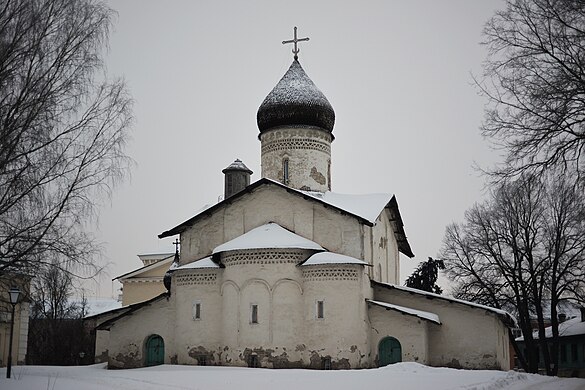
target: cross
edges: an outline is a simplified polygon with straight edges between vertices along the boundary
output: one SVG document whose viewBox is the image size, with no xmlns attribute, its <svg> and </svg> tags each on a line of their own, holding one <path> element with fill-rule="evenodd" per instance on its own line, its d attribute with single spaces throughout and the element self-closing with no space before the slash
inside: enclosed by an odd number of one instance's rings
<svg viewBox="0 0 585 390">
<path fill-rule="evenodd" d="M 176 251 L 178 254 L 179 248 L 180 243 L 178 239 L 176 239 L 175 242 L 171 243 L 176 246 Z"/>
<path fill-rule="evenodd" d="M 288 40 L 282 41 L 282 44 L 294 43 L 294 48 L 292 51 L 294 54 L 294 59 L 298 61 L 298 54 L 300 50 L 298 49 L 297 44 L 298 42 L 305 41 L 309 41 L 309 37 L 297 39 L 297 28 L 295 25 L 294 30 L 294 37 L 292 40 Z"/>
</svg>

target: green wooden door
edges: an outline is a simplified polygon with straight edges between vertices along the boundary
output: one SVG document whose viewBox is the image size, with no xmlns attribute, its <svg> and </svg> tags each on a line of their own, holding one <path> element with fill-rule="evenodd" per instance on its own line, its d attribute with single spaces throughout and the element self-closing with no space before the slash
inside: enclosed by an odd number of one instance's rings
<svg viewBox="0 0 585 390">
<path fill-rule="evenodd" d="M 384 366 L 402 361 L 401 356 L 401 347 L 400 342 L 396 339 L 392 337 L 386 337 L 380 341 L 379 346 L 378 355 L 379 363 L 379 367 Z"/>
<path fill-rule="evenodd" d="M 146 365 L 150 366 L 162 364 L 164 363 L 164 342 L 161 336 L 157 335 L 153 335 L 148 338 L 146 345 Z"/>
</svg>

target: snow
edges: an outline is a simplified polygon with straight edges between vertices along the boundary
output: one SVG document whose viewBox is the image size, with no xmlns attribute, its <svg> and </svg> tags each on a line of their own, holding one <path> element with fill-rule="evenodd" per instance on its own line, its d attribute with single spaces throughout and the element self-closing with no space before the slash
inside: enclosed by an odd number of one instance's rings
<svg viewBox="0 0 585 390">
<path fill-rule="evenodd" d="M 252 172 L 240 159 L 236 159 L 235 161 L 231 163 L 228 167 L 223 170 L 222 172 L 236 170 L 240 171 L 244 171 L 252 173 Z"/>
<path fill-rule="evenodd" d="M 324 249 L 318 244 L 293 233 L 275 223 L 269 223 L 253 229 L 244 234 L 217 247 L 213 250 L 213 254 L 228 251 L 248 249 L 279 248 L 289 248 L 310 249 L 323 251 Z"/>
<path fill-rule="evenodd" d="M 305 262 L 300 265 L 305 266 L 328 264 L 352 264 L 367 265 L 367 263 L 361 260 L 348 256 L 331 252 L 319 252 L 309 257 Z"/>
<path fill-rule="evenodd" d="M 393 195 L 384 193 L 355 195 L 335 193 L 330 191 L 323 193 L 317 192 L 299 191 L 305 194 L 350 213 L 358 216 L 374 224 L 382 211 L 390 201 Z"/>
<path fill-rule="evenodd" d="M 581 335 L 585 334 L 585 321 L 581 321 L 581 317 L 578 317 L 567 320 L 559 325 L 559 336 L 564 337 L 570 336 Z M 552 326 L 545 328 L 545 338 L 552 338 Z M 538 339 L 538 331 L 535 331 L 532 336 L 536 339 Z M 523 341 L 525 337 L 521 336 L 521 337 L 515 339 L 518 341 Z"/>
<path fill-rule="evenodd" d="M 466 305 L 483 309 L 490 311 L 503 316 L 508 317 L 516 323 L 516 319 L 507 312 L 503 310 L 487 306 L 472 302 L 436 294 L 421 290 L 408 287 L 378 282 L 377 283 L 381 285 L 386 285 L 390 287 L 395 289 L 404 291 L 435 298 L 446 300 L 452 302 L 461 303 Z"/>
<path fill-rule="evenodd" d="M 376 369 L 330 371 L 291 369 L 258 369 L 223 367 L 206 367 L 169 365 L 127 370 L 106 370 L 104 364 L 72 367 L 36 366 L 13 366 L 11 379 L 6 379 L 6 368 L 0 369 L 0 388 L 4 390 L 42 390 L 46 389 L 61 390 L 104 390 L 115 389 L 138 390 L 157 390 L 165 388 L 219 390 L 234 388 L 241 390 L 265 388 L 272 388 L 280 390 L 315 390 L 319 389 L 352 390 L 366 387 L 384 389 L 417 390 L 471 390 L 521 390 L 538 389 L 576 390 L 585 388 L 585 379 L 548 377 L 511 371 L 507 372 L 482 370 L 477 371 L 427 367 L 417 363 L 400 363 Z"/>
<path fill-rule="evenodd" d="M 395 310 L 404 313 L 410 314 L 420 318 L 428 320 L 436 323 L 440 325 L 441 323 L 438 315 L 434 313 L 418 310 L 402 306 L 392 304 L 380 301 L 371 300 L 367 299 L 367 302 L 386 308 Z"/>
<path fill-rule="evenodd" d="M 211 256 L 209 256 L 181 266 L 177 267 L 175 263 L 170 267 L 170 270 L 175 270 L 194 269 L 215 268 L 219 268 L 219 265 L 212 261 Z"/>
<path fill-rule="evenodd" d="M 85 316 L 87 317 L 96 315 L 108 311 L 117 309 L 122 307 L 122 302 L 112 298 L 93 298 L 89 297 L 91 298 L 86 298 L 87 306 L 86 305 Z M 81 299 L 76 303 L 81 305 Z"/>
</svg>

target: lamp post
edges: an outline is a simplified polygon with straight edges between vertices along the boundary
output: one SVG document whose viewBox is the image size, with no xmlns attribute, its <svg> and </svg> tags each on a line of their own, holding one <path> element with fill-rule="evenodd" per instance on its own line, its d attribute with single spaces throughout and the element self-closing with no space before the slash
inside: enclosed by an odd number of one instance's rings
<svg viewBox="0 0 585 390">
<path fill-rule="evenodd" d="M 12 306 L 11 324 L 10 333 L 9 346 L 9 350 L 7 366 L 7 378 L 11 378 L 12 355 L 13 335 L 14 325 L 15 307 L 18 302 L 18 299 L 20 294 L 20 290 L 16 287 L 13 287 L 9 290 L 10 302 Z"/>
</svg>

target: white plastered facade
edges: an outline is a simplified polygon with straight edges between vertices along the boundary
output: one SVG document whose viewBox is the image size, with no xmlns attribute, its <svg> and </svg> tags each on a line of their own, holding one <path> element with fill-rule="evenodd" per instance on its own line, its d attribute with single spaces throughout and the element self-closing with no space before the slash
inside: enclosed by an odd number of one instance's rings
<svg viewBox="0 0 585 390">
<path fill-rule="evenodd" d="M 397 285 L 398 246 L 388 208 L 382 210 L 378 219 L 371 226 L 356 217 L 301 196 L 275 183 L 268 181 L 200 216 L 181 233 L 181 260 L 173 274 L 170 293 L 118 319 L 111 320 L 97 334 L 109 347 L 97 347 L 98 351 L 108 350 L 110 367 L 139 367 L 147 364 L 144 343 L 154 333 L 165 339 L 165 363 L 247 366 L 254 365 L 273 368 L 296 367 L 319 368 L 366 368 L 380 366 L 379 347 L 384 338 L 393 337 L 401 343 L 401 359 L 436 366 L 507 369 L 507 329 L 497 314 L 483 309 L 384 287 Z M 368 264 L 318 264 L 304 267 L 303 262 L 319 250 L 292 248 L 264 248 L 232 250 L 213 254 L 213 263 L 208 260 L 214 248 L 271 222 L 315 243 L 324 250 L 361 259 Z M 416 316 L 367 304 L 372 299 L 437 314 L 440 324 Z M 196 268 L 197 261 L 204 258 L 214 267 Z M 323 318 L 318 318 L 318 302 L 322 302 Z M 252 320 L 252 305 L 257 306 L 256 321 Z"/>
<path fill-rule="evenodd" d="M 400 255 L 413 256 L 405 234 L 395 196 L 374 194 L 352 207 L 341 207 L 334 200 L 354 201 L 346 196 L 331 196 L 331 148 L 333 119 L 324 95 L 310 96 L 315 87 L 294 63 L 279 90 L 285 100 L 274 106 L 261 108 L 266 125 L 273 118 L 318 119 L 305 126 L 297 122 L 261 129 L 262 157 L 262 179 L 159 236 L 163 237 L 180 236 L 180 259 L 164 277 L 171 283 L 169 291 L 147 301 L 98 318 L 96 350 L 108 359 L 109 366 L 129 368 L 159 363 L 253 366 L 273 368 L 368 368 L 400 361 L 413 361 L 436 366 L 508 369 L 506 316 L 489 309 L 399 289 Z M 275 226 L 294 240 L 266 242 L 257 246 L 229 247 L 237 239 L 242 242 L 257 229 L 273 230 Z M 315 253 L 333 253 L 336 260 L 303 263 Z M 147 351 L 147 342 L 157 336 L 157 354 Z M 158 357 L 162 347 L 165 351 L 157 362 L 150 361 L 152 354 Z M 343 263 L 340 254 L 356 260 Z M 314 127 L 319 122 L 326 124 L 328 129 Z M 313 243 L 311 245 L 294 245 L 289 242 Z M 377 204 L 373 214 L 369 204 Z"/>
</svg>

